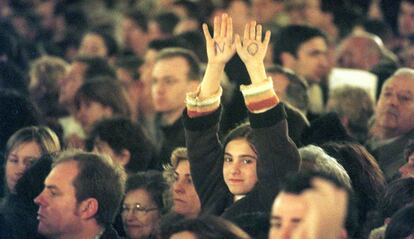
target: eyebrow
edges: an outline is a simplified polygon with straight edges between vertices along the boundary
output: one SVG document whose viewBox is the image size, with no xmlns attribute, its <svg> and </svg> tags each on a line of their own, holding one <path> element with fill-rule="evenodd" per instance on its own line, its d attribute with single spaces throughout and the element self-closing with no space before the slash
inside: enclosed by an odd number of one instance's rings
<svg viewBox="0 0 414 239">
<path fill-rule="evenodd" d="M 52 190 L 57 190 L 55 191 L 60 192 L 60 189 L 55 185 L 45 185 L 45 189 Z"/>
<path fill-rule="evenodd" d="M 180 174 L 176 171 L 174 171 L 174 174 L 178 176 L 182 175 L 183 176 L 191 177 L 191 173 L 181 174 Z"/>
<path fill-rule="evenodd" d="M 257 160 L 257 157 L 256 157 L 252 155 L 247 154 L 243 154 L 238 156 L 240 158 L 250 158 L 252 159 Z M 233 157 L 233 155 L 229 153 L 225 152 L 224 155 L 230 156 Z"/>
</svg>

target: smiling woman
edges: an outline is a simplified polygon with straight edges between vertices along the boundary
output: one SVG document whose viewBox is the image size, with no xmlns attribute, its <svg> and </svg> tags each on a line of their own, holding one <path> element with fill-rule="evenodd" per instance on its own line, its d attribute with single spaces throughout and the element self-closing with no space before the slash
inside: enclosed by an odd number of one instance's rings
<svg viewBox="0 0 414 239">
<path fill-rule="evenodd" d="M 203 209 L 201 215 L 209 214 L 220 215 L 234 222 L 239 222 L 239 225 L 254 237 L 261 233 L 267 233 L 266 224 L 260 230 L 256 230 L 251 225 L 257 223 L 254 216 L 267 212 L 279 188 L 279 183 L 285 175 L 298 170 L 300 161 L 296 146 L 288 136 L 287 131 L 286 115 L 283 104 L 279 104 L 279 99 L 273 89 L 272 81 L 266 74 L 263 61 L 270 38 L 270 32 L 266 32 L 265 36 L 262 40 L 262 26 L 253 21 L 245 25 L 243 41 L 237 34 L 233 44 L 233 32 L 232 19 L 225 14 L 214 19 L 214 33 L 212 38 L 206 25 L 202 26 L 206 40 L 208 61 L 204 77 L 197 91 L 188 94 L 186 99 L 187 107 L 184 117 L 184 122 L 191 173 Z M 220 97 L 223 91 L 220 86 L 220 77 L 228 60 L 233 56 L 236 50 L 248 71 L 252 84 L 247 86 L 240 86 L 248 110 L 250 124 L 242 124 L 230 132 L 222 143 L 218 138 L 218 128 L 221 110 L 220 103 Z M 246 220 L 239 219 L 247 215 Z"/>
<path fill-rule="evenodd" d="M 153 238 L 157 238 L 159 224 L 161 216 L 166 210 L 163 197 L 168 189 L 168 185 L 164 180 L 161 173 L 154 171 L 148 171 L 144 173 L 139 173 L 129 178 L 126 184 L 126 192 L 122 207 L 122 218 L 124 229 L 128 239 L 138 239 L 145 238 L 149 239 Z"/>
</svg>

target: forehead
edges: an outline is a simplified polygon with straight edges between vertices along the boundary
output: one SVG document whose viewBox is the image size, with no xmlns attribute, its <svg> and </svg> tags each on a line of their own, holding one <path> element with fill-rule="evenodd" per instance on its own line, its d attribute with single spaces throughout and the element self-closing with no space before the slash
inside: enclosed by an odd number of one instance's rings
<svg viewBox="0 0 414 239">
<path fill-rule="evenodd" d="M 36 141 L 32 140 L 28 140 L 30 141 L 17 141 L 11 146 L 10 151 L 12 153 L 19 151 L 19 153 L 26 152 L 40 152 L 40 148 Z"/>
<path fill-rule="evenodd" d="M 300 45 L 298 49 L 298 53 L 302 52 L 309 53 L 309 51 L 317 50 L 319 51 L 326 52 L 327 50 L 327 44 L 326 40 L 322 37 L 318 36 L 310 39 L 309 40 L 304 42 Z"/>
<path fill-rule="evenodd" d="M 102 37 L 98 34 L 94 33 L 87 33 L 83 39 L 83 41 L 93 41 L 95 43 L 104 43 L 104 41 Z"/>
<path fill-rule="evenodd" d="M 286 216 L 290 217 L 291 216 L 303 216 L 306 211 L 307 207 L 304 198 L 300 195 L 293 194 L 291 193 L 281 192 L 276 198 L 273 204 L 272 209 L 272 215 L 275 216 L 282 216 L 280 217 Z"/>
<path fill-rule="evenodd" d="M 174 57 L 157 60 L 155 63 L 153 71 L 153 76 L 159 77 L 171 75 L 181 75 L 186 76 L 187 73 L 188 75 L 189 69 L 189 65 L 185 58 L 178 56 Z"/>
<path fill-rule="evenodd" d="M 152 202 L 152 200 L 150 194 L 144 189 L 136 189 L 128 192 L 127 193 L 125 197 L 124 202 L 126 204 L 134 204 L 139 203 L 145 205 L 151 204 Z"/>
<path fill-rule="evenodd" d="M 226 146 L 225 149 L 225 153 L 234 154 L 232 155 L 250 154 L 255 155 L 255 153 L 252 148 L 251 146 L 246 139 L 242 138 L 232 139 Z"/>
<path fill-rule="evenodd" d="M 187 160 L 180 160 L 175 170 L 177 173 L 182 174 L 189 174 L 190 172 L 190 168 L 189 161 Z"/>
<path fill-rule="evenodd" d="M 45 181 L 45 185 L 55 185 L 62 190 L 74 190 L 73 182 L 78 173 L 78 165 L 76 161 L 72 160 L 60 163 L 53 167 L 51 171 L 47 177 Z"/>
<path fill-rule="evenodd" d="M 384 89 L 387 89 L 391 88 L 398 91 L 403 91 L 412 92 L 410 93 L 414 94 L 414 75 L 397 75 L 399 76 L 395 76 L 385 82 L 384 87 Z"/>
<path fill-rule="evenodd" d="M 414 4 L 409 3 L 411 2 L 406 1 L 402 1 L 400 6 L 400 10 L 405 11 L 407 11 L 414 12 Z"/>
</svg>

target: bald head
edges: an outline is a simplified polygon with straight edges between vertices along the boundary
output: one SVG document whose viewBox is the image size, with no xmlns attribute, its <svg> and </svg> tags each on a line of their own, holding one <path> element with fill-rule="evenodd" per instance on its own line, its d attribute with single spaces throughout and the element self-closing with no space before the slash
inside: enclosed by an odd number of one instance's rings
<svg viewBox="0 0 414 239">
<path fill-rule="evenodd" d="M 338 67 L 366 70 L 368 71 L 372 69 L 374 66 L 380 62 L 382 56 L 382 52 L 383 44 L 380 38 L 374 35 L 365 33 L 363 34 L 351 35 L 343 40 L 339 46 L 336 52 L 336 63 Z"/>
</svg>

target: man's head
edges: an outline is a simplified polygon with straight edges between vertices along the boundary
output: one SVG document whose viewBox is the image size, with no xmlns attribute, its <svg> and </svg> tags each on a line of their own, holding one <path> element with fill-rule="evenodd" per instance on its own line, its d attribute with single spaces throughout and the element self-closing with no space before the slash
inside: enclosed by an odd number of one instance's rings
<svg viewBox="0 0 414 239">
<path fill-rule="evenodd" d="M 272 77 L 274 89 L 276 93 L 281 99 L 281 100 L 290 104 L 298 109 L 303 113 L 306 114 L 308 107 L 309 103 L 308 86 L 307 82 L 302 78 L 293 72 L 278 65 L 273 65 L 266 68 L 266 72 Z"/>
<path fill-rule="evenodd" d="M 414 1 L 412 0 L 405 0 L 401 1 L 400 7 L 398 15 L 398 28 L 399 34 L 403 37 L 407 37 L 413 34 L 414 34 Z"/>
<path fill-rule="evenodd" d="M 384 139 L 402 135 L 414 129 L 414 121 L 412 120 L 414 117 L 414 70 L 407 68 L 401 68 L 396 72 L 384 83 L 375 111 L 375 131 L 379 138 L 384 138 Z"/>
<path fill-rule="evenodd" d="M 343 40 L 337 49 L 335 59 L 336 57 L 336 63 L 338 67 L 357 69 L 360 69 L 368 71 L 372 69 L 376 65 L 379 63 L 382 57 L 382 49 L 384 46 L 380 38 L 372 34 L 366 33 L 360 33 L 349 36 Z"/>
<path fill-rule="evenodd" d="M 323 32 L 316 28 L 302 25 L 289 25 L 289 26 L 282 28 L 276 36 L 275 43 L 273 46 L 273 62 L 282 66 L 290 69 L 307 80 L 313 82 L 318 82 L 327 75 L 329 69 L 327 52 L 328 48 L 327 38 Z"/>
<path fill-rule="evenodd" d="M 39 233 L 48 237 L 52 238 L 64 236 L 76 238 L 79 232 L 84 232 L 94 227 L 94 234 L 101 228 L 111 224 L 121 202 L 124 191 L 125 175 L 124 171 L 117 165 L 113 164 L 110 159 L 94 154 L 75 151 L 68 151 L 61 154 L 54 163 L 51 171 L 45 180 L 45 187 L 35 200 L 35 203 L 39 205 L 38 217 L 39 222 L 38 229 Z"/>
<path fill-rule="evenodd" d="M 285 180 L 280 192 L 276 197 L 273 204 L 271 212 L 270 224 L 269 239 L 289 239 L 297 226 L 299 225 L 308 213 L 308 204 L 304 194 L 305 191 L 313 188 L 312 184 L 312 180 L 316 178 L 322 178 L 332 183 L 338 187 L 345 190 L 348 188 L 346 187 L 336 180 L 324 174 L 316 173 L 302 173 L 290 176 Z"/>
<path fill-rule="evenodd" d="M 352 86 L 342 86 L 344 87 L 337 88 L 330 92 L 330 93 L 327 105 L 327 112 L 336 112 L 341 121 L 341 122 L 351 135 L 352 136 L 358 139 L 361 139 L 367 136 L 368 130 L 368 122 L 372 116 L 374 112 L 374 104 L 367 91 L 361 88 Z"/>
<path fill-rule="evenodd" d="M 98 57 L 82 57 L 84 56 L 75 58 L 64 77 L 59 81 L 59 103 L 66 106 L 74 104 L 74 97 L 77 91 L 84 82 L 95 77 L 100 76 L 106 76 L 114 78 L 116 77 L 115 71 L 108 63 L 105 59 Z"/>
<path fill-rule="evenodd" d="M 404 165 L 400 167 L 399 171 L 401 175 L 401 177 L 405 178 L 410 177 L 414 178 L 414 141 L 409 141 L 406 146 L 404 151 L 405 159 L 408 161 Z"/>
<path fill-rule="evenodd" d="M 162 113 L 167 117 L 172 116 L 171 120 L 175 121 L 176 117 L 178 117 L 185 106 L 185 97 L 187 92 L 194 91 L 198 85 L 200 78 L 200 68 L 198 59 L 191 51 L 180 48 L 166 48 L 158 53 L 152 73 L 152 96 L 155 109 L 157 112 Z"/>
<path fill-rule="evenodd" d="M 147 16 L 143 13 L 137 10 L 133 10 L 125 13 L 121 24 L 122 32 L 122 40 L 125 47 L 133 52 L 136 56 L 142 57 L 145 53 L 147 46 L 149 37 L 148 30 L 148 21 Z"/>
</svg>

